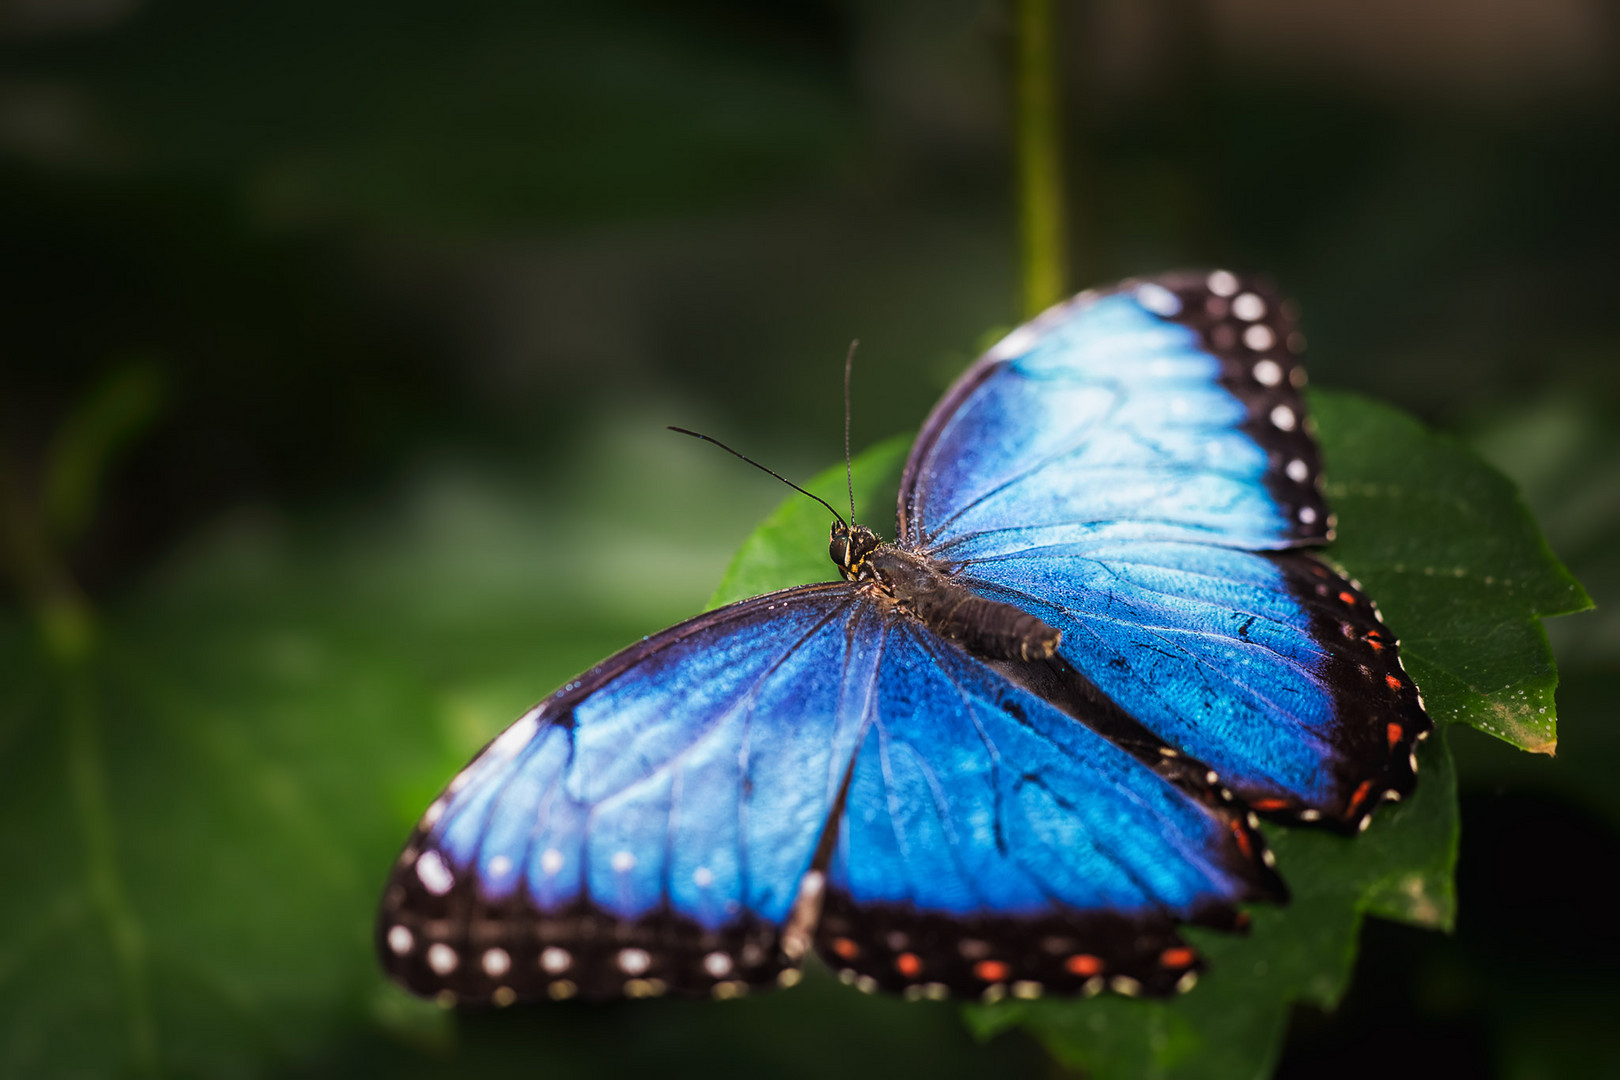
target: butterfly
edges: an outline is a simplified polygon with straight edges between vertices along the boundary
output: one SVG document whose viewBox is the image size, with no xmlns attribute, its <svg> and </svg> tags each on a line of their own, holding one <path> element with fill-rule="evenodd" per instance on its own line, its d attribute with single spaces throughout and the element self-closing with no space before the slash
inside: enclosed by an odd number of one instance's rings
<svg viewBox="0 0 1620 1080">
<path fill-rule="evenodd" d="M 382 966 L 408 990 L 452 1004 L 694 993 L 723 998 L 797 981 L 812 951 L 852 986 L 921 998 L 1174 993 L 1192 988 L 1205 961 L 1177 932 L 1183 923 L 1244 930 L 1244 903 L 1287 899 L 1258 817 L 1354 832 L 1416 784 L 1416 745 L 1433 727 L 1391 635 L 1363 590 L 1309 553 L 1335 535 L 1304 399 L 1295 314 L 1263 281 L 1222 271 L 1170 274 L 1083 293 L 1012 332 L 960 377 L 922 426 L 902 474 L 895 542 L 838 516 L 828 542 L 840 580 L 778 591 L 713 610 L 638 642 L 557 690 L 490 742 L 429 806 L 391 870 L 375 930 Z"/>
</svg>

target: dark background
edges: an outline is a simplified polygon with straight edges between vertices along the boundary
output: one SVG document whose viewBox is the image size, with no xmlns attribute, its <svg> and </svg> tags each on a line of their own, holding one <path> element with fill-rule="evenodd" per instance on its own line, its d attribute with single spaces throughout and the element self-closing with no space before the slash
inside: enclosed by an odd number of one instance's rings
<svg viewBox="0 0 1620 1080">
<path fill-rule="evenodd" d="M 526 1067 L 584 1075 L 621 1069 L 1041 1075 L 1051 1067 L 1017 1036 L 973 1048 L 948 1010 L 902 1009 L 815 987 L 731 1012 L 675 1003 L 473 1017 L 455 1033 L 375 986 L 363 939 L 376 880 L 434 786 L 520 707 L 616 646 L 700 607 L 738 540 L 781 492 L 740 465 L 661 431 L 666 422 L 704 428 L 799 477 L 839 456 L 842 351 L 856 335 L 855 446 L 910 429 L 990 336 L 1020 319 L 1008 5 L 962 0 L 587 2 L 8 0 L 0 4 L 0 438 L 9 461 L 11 525 L 41 521 L 105 635 L 166 656 L 171 684 L 210 702 L 178 723 L 201 739 L 241 707 L 240 753 L 265 756 L 352 866 L 354 910 L 312 912 L 357 930 L 325 967 L 275 951 L 301 913 L 274 905 L 215 913 L 214 976 L 249 1001 L 308 1000 L 315 1021 L 277 1003 L 208 1044 L 206 1011 L 171 1002 L 160 954 L 187 948 L 150 915 L 156 1065 L 204 1075 Z M 1357 986 L 1337 1015 L 1298 1014 L 1282 1062 L 1288 1075 L 1602 1075 L 1612 1068 L 1619 941 L 1608 879 L 1620 851 L 1615 704 L 1620 691 L 1620 586 L 1620 15 L 1600 0 L 1092 0 L 1059 5 L 1074 287 L 1190 264 L 1266 270 L 1302 303 L 1314 383 L 1367 391 L 1471 441 L 1514 479 L 1601 610 L 1550 625 L 1562 670 L 1559 758 L 1529 758 L 1467 731 L 1455 734 L 1464 801 L 1460 927 L 1453 938 L 1370 924 Z M 223 849 L 252 862 L 256 832 L 210 802 L 208 776 L 170 766 L 109 688 L 105 761 L 115 853 L 137 912 L 186 911 Z M 0 1060 L 100 1072 L 124 1052 L 113 976 L 88 963 L 39 986 L 34 936 L 0 933 L 0 1001 L 38 1006 L 41 1047 L 13 1020 Z M 89 842 L 38 819 L 70 814 L 50 695 L 0 691 L 0 753 L 6 777 L 45 776 L 5 795 L 0 849 Z M 344 725 L 343 700 L 440 703 L 364 727 L 342 746 L 280 737 L 232 666 L 256 664 L 279 708 Z M 40 583 L 20 571 L 0 595 L 0 673 L 22 688 L 40 661 L 26 617 Z M 53 903 L 52 876 L 22 874 L 0 912 L 13 920 Z M 107 462 L 74 492 L 52 494 L 52 465 L 74 454 Z M 237 936 L 268 938 L 253 969 L 231 970 Z M 248 872 L 221 896 L 262 896 L 266 885 Z M 378 796 L 368 812 L 332 792 Z"/>
</svg>

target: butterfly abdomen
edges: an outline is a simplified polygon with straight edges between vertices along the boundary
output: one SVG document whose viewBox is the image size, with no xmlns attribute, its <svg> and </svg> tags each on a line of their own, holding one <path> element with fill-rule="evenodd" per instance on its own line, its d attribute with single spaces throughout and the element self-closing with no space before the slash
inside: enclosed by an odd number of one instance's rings
<svg viewBox="0 0 1620 1080">
<path fill-rule="evenodd" d="M 981 597 L 952 580 L 950 575 L 928 560 L 897 548 L 887 547 L 875 552 L 866 560 L 879 583 L 895 602 L 939 635 L 962 645 L 971 653 L 989 659 L 1027 661 L 1052 657 L 1061 639 L 1061 632 L 1020 608 Z"/>
</svg>

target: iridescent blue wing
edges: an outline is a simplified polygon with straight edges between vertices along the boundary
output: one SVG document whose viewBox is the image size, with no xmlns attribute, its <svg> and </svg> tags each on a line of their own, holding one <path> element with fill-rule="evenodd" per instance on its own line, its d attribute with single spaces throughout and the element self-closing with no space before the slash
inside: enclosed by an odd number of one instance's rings
<svg viewBox="0 0 1620 1080">
<path fill-rule="evenodd" d="M 797 965 L 812 944 L 860 984 L 942 994 L 1040 986 L 1160 991 L 1188 985 L 1200 962 L 1172 930 L 1179 919 L 1234 927 L 1237 900 L 1281 894 L 1251 822 L 1189 763 L 1143 744 L 1132 755 L 937 637 L 864 586 L 836 584 L 789 590 L 712 612 L 639 643 L 557 692 L 493 741 L 430 806 L 394 867 L 378 918 L 376 946 L 389 973 L 416 993 L 472 1003 L 681 991 L 733 996 L 752 986 L 797 980 Z"/>
<path fill-rule="evenodd" d="M 393 871 L 379 915 L 376 942 L 385 968 L 413 992 L 460 1001 L 505 1003 L 535 997 L 648 995 L 671 990 L 728 995 L 796 973 L 780 939 L 833 808 L 873 690 L 880 634 L 854 632 L 864 607 L 849 584 L 808 586 L 749 600 L 703 615 L 636 644 L 559 690 L 491 742 L 426 811 Z"/>
<path fill-rule="evenodd" d="M 1408 793 L 1414 781 L 1412 746 L 1431 726 L 1375 610 L 1355 585 L 1293 548 L 1331 540 L 1333 521 L 1321 491 L 1319 457 L 1300 396 L 1299 335 L 1284 304 L 1262 284 L 1219 273 L 1165 276 L 1075 298 L 1010 335 L 969 371 L 936 409 L 918 438 L 901 484 L 900 533 L 908 546 L 954 565 L 964 583 L 988 596 L 1023 606 L 1065 633 L 1059 652 L 1075 673 L 1172 745 L 1209 763 L 1251 806 L 1300 820 L 1360 824 L 1380 799 Z"/>
<path fill-rule="evenodd" d="M 1175 934 L 1176 923 L 1192 922 L 1232 929 L 1244 924 L 1237 902 L 1284 895 L 1262 841 L 1240 807 L 1207 780 L 1206 771 L 1144 734 L 1131 753 L 904 615 L 888 619 L 877 690 L 849 774 L 847 798 L 829 863 L 817 951 L 847 981 L 867 990 L 886 988 L 913 996 L 1035 997 L 1044 992 L 1166 993 L 1191 986 L 1201 961 Z M 1106 705 L 1077 710 L 1085 720 Z"/>
</svg>

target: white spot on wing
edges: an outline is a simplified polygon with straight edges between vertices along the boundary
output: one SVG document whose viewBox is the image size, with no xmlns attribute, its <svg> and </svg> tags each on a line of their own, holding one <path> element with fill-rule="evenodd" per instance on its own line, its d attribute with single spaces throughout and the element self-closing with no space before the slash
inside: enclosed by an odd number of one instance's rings
<svg viewBox="0 0 1620 1080">
<path fill-rule="evenodd" d="M 1217 270 L 1209 275 L 1206 284 L 1210 291 L 1218 296 L 1229 297 L 1236 293 L 1238 286 L 1238 282 L 1235 276 L 1226 270 Z"/>
<path fill-rule="evenodd" d="M 1232 302 L 1231 311 L 1236 318 L 1248 322 L 1252 322 L 1263 317 L 1266 312 L 1266 305 L 1260 297 L 1253 293 L 1244 293 L 1235 298 Z"/>
<path fill-rule="evenodd" d="M 1291 480 L 1301 483 L 1305 482 L 1309 475 L 1309 468 L 1303 460 L 1297 458 L 1290 461 L 1286 467 L 1286 474 Z"/>
<path fill-rule="evenodd" d="M 1253 368 L 1253 374 L 1256 380 L 1266 387 L 1276 387 L 1282 381 L 1283 373 L 1281 367 L 1274 360 L 1267 358 L 1256 362 Z"/>
<path fill-rule="evenodd" d="M 564 864 L 564 858 L 561 852 L 554 848 L 548 848 L 542 854 L 540 860 L 541 870 L 548 875 L 554 875 L 560 871 Z"/>
<path fill-rule="evenodd" d="M 1305 506 L 1300 508 L 1298 515 L 1299 519 L 1302 523 L 1307 525 L 1314 524 L 1317 519 L 1317 513 L 1315 509 L 1309 506 Z"/>
<path fill-rule="evenodd" d="M 626 850 L 622 850 L 615 853 L 611 859 L 611 866 L 614 871 L 620 873 L 628 873 L 636 867 L 636 859 L 633 853 Z"/>
<path fill-rule="evenodd" d="M 1157 315 L 1168 317 L 1179 314 L 1182 309 L 1181 301 L 1173 292 L 1156 283 L 1145 283 L 1136 289 L 1136 299 L 1143 308 Z"/>
<path fill-rule="evenodd" d="M 731 957 L 724 952 L 716 951 L 708 954 L 704 960 L 704 969 L 711 976 L 717 979 L 725 977 L 731 972 L 733 965 Z"/>
<path fill-rule="evenodd" d="M 509 971 L 511 966 L 511 960 L 509 954 L 503 949 L 497 947 L 488 949 L 483 955 L 482 965 L 486 973 L 492 978 L 499 978 Z"/>
<path fill-rule="evenodd" d="M 441 942 L 432 945 L 427 951 L 427 960 L 430 968 L 437 974 L 441 976 L 447 976 L 456 969 L 459 959 L 453 948 Z"/>
<path fill-rule="evenodd" d="M 568 951 L 559 947 L 551 946 L 542 951 L 539 958 L 540 966 L 547 972 L 551 974 L 557 974 L 567 970 L 571 964 L 572 958 Z"/>
<path fill-rule="evenodd" d="M 454 876 L 439 853 L 431 850 L 422 854 L 418 859 L 416 865 L 417 876 L 427 890 L 435 895 L 444 895 L 454 886 Z"/>
<path fill-rule="evenodd" d="M 701 888 L 706 888 L 713 884 L 714 878 L 713 872 L 708 867 L 699 867 L 693 872 L 692 879 L 694 884 Z"/>
<path fill-rule="evenodd" d="M 1272 347 L 1276 340 L 1274 332 L 1267 325 L 1258 323 L 1250 326 L 1244 331 L 1243 338 L 1244 344 L 1249 348 L 1255 351 L 1263 351 Z"/>
<path fill-rule="evenodd" d="M 1292 409 L 1285 405 L 1278 405 L 1271 411 L 1270 418 L 1274 426 L 1283 431 L 1291 431 L 1296 427 L 1297 419 Z"/>
<path fill-rule="evenodd" d="M 618 964 L 622 971 L 630 975 L 639 975 L 647 971 L 650 965 L 650 956 L 645 950 L 637 948 L 627 948 L 619 951 L 617 959 Z"/>
<path fill-rule="evenodd" d="M 394 954 L 401 956 L 409 953 L 414 944 L 414 937 L 408 928 L 402 925 L 396 925 L 389 930 L 387 937 L 387 942 L 390 949 Z"/>
</svg>

